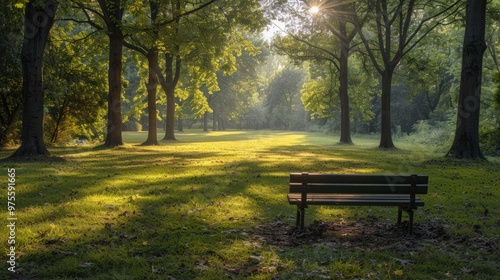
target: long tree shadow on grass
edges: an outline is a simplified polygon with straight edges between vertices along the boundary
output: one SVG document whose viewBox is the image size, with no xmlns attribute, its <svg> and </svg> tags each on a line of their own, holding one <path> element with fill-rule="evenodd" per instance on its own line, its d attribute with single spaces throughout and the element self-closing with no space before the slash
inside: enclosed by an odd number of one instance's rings
<svg viewBox="0 0 500 280">
<path fill-rule="evenodd" d="M 376 157 L 369 157 L 362 151 L 340 152 L 312 145 L 291 147 L 269 149 L 235 160 L 231 156 L 215 153 L 189 153 L 161 154 L 152 150 L 136 148 L 128 149 L 128 154 L 115 154 L 110 152 L 98 162 L 87 156 L 73 166 L 55 166 L 59 168 L 69 168 L 52 187 L 59 188 L 59 193 L 48 194 L 38 200 L 37 205 L 51 212 L 34 218 L 33 224 L 48 223 L 48 230 L 34 231 L 30 235 L 32 249 L 27 248 L 18 261 L 23 265 L 18 275 L 19 279 L 82 278 L 112 278 L 153 279 L 192 279 L 197 277 L 228 278 L 247 277 L 258 274 L 271 277 L 280 271 L 288 269 L 281 260 L 290 259 L 298 262 L 304 257 L 287 252 L 287 247 L 321 245 L 336 250 L 355 250 L 359 247 L 373 250 L 392 240 L 395 245 L 405 245 L 404 238 L 394 243 L 400 232 L 381 220 L 368 224 L 364 221 L 342 225 L 336 220 L 310 224 L 310 235 L 299 236 L 288 232 L 293 225 L 294 208 L 286 202 L 288 173 L 296 171 L 348 172 L 355 164 L 360 171 L 367 172 L 391 170 L 391 166 L 378 164 Z M 420 240 L 436 240 L 449 246 L 456 244 L 446 240 L 446 231 L 440 235 L 441 228 L 426 226 L 421 222 L 423 233 Z M 27 201 L 30 197 L 39 195 L 41 185 L 19 195 L 20 201 Z M 263 256 L 277 253 L 276 271 Z M 53 178 L 32 175 L 32 179 L 48 185 Z M 463 239 L 470 244 L 481 244 L 480 239 Z M 79 207 L 86 203 L 96 203 L 90 208 Z M 73 180 L 81 185 L 77 186 L 65 183 Z M 108 203 L 105 197 L 117 197 Z M 309 217 L 315 219 L 315 212 L 311 211 Z M 483 245 L 487 247 L 488 240 L 484 239 Z M 79 221 L 85 225 L 78 227 Z M 497 245 L 492 241 L 491 248 Z M 58 231 L 56 227 L 65 227 Z M 426 238 L 434 234 L 435 238 Z M 278 250 L 269 249 L 278 246 Z"/>
</svg>

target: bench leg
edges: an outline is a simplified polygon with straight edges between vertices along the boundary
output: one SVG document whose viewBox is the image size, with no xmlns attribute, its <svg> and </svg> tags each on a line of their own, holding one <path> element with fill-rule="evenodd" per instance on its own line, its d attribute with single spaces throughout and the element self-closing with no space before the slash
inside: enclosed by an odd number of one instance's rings
<svg viewBox="0 0 500 280">
<path fill-rule="evenodd" d="M 413 231 L 412 226 L 413 228 L 414 213 L 413 209 L 407 209 L 402 207 L 398 207 L 398 215 L 397 224 L 399 225 L 401 224 L 402 216 L 402 212 L 403 210 L 408 213 L 409 219 L 409 224 L 408 233 L 411 234 L 412 234 Z"/>
<path fill-rule="evenodd" d="M 301 217 L 300 226 L 300 230 L 303 230 L 304 229 L 305 213 L 305 208 L 301 208 Z"/>
<path fill-rule="evenodd" d="M 296 226 L 298 229 L 303 230 L 304 228 L 304 224 L 305 208 L 298 206 L 297 209 Z"/>
<path fill-rule="evenodd" d="M 408 212 L 409 218 L 409 226 L 408 233 L 411 234 L 412 234 L 413 221 L 414 217 L 414 213 L 412 209 L 411 208 Z"/>
<path fill-rule="evenodd" d="M 297 207 L 296 222 L 296 228 L 299 228 L 300 224 L 300 218 L 301 216 L 300 207 Z"/>
</svg>

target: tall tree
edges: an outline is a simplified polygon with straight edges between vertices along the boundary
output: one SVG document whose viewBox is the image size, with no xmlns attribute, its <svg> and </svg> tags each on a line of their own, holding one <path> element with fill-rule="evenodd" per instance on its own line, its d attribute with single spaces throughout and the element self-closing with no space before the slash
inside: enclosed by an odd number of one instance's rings
<svg viewBox="0 0 500 280">
<path fill-rule="evenodd" d="M 106 136 L 104 146 L 112 147 L 116 146 L 123 145 L 122 134 L 121 106 L 122 82 L 121 78 L 123 65 L 123 52 L 124 36 L 123 27 L 124 3 L 120 0 L 98 0 L 96 4 L 93 0 L 92 2 L 76 0 L 71 0 L 75 7 L 81 10 L 85 18 L 84 20 L 77 18 L 71 18 L 75 22 L 88 24 L 96 29 L 96 32 L 105 31 L 109 39 L 108 52 L 109 57 L 108 68 L 108 80 L 107 117 Z"/>
<path fill-rule="evenodd" d="M 156 104 L 158 81 L 159 69 L 159 52 L 158 48 L 159 34 L 159 30 L 160 26 L 158 24 L 159 5 L 157 1 L 151 0 L 153 1 L 149 1 L 150 19 L 148 28 L 150 32 L 146 32 L 149 36 L 150 39 L 138 39 L 137 36 L 131 35 L 130 37 L 130 41 L 125 40 L 123 45 L 140 53 L 148 60 L 148 81 L 146 85 L 147 90 L 148 130 L 148 136 L 146 140 L 142 145 L 158 145 L 157 134 L 157 108 Z"/>
<path fill-rule="evenodd" d="M 293 34 L 289 34 L 299 45 L 290 43 L 291 39 L 287 38 L 281 40 L 277 40 L 274 45 L 282 53 L 284 53 L 295 60 L 307 60 L 317 64 L 320 61 L 328 61 L 337 70 L 328 72 L 334 75 L 337 82 L 333 83 L 323 83 L 327 87 L 323 89 L 325 95 L 329 95 L 331 101 L 335 92 L 340 102 L 340 138 L 339 142 L 345 144 L 352 144 L 351 134 L 350 117 L 351 113 L 349 93 L 349 57 L 353 48 L 352 43 L 358 30 L 352 26 L 353 18 L 356 13 L 360 15 L 360 24 L 362 24 L 366 18 L 366 11 L 370 9 L 365 7 L 356 11 L 361 5 L 356 6 L 353 1 L 341 0 L 328 0 L 324 1 L 310 0 L 303 0 L 306 4 L 309 12 L 301 11 L 297 12 L 287 11 L 293 14 L 295 18 L 300 20 L 302 28 Z M 290 9 L 298 10 L 293 3 Z M 334 86 L 336 89 L 328 88 L 328 86 Z M 312 18 L 312 24 L 310 24 Z"/>
<path fill-rule="evenodd" d="M 457 120 L 454 141 L 447 155 L 455 158 L 476 159 L 484 159 L 479 144 L 479 122 L 482 74 L 483 54 L 486 49 L 485 38 L 486 6 L 488 0 L 468 0 L 466 11 L 466 23 L 463 43 L 462 56 L 462 66 L 458 106 Z"/>
<path fill-rule="evenodd" d="M 374 8 L 370 10 L 373 24 L 365 24 L 365 28 L 362 28 L 362 20 L 358 17 L 354 22 L 357 30 L 362 40 L 368 55 L 378 73 L 380 74 L 382 82 L 381 99 L 381 136 L 379 148 L 394 148 L 391 131 L 391 89 L 394 72 L 404 56 L 418 45 L 422 39 L 450 15 L 456 12 L 460 6 L 461 0 L 452 2 L 428 0 L 422 1 L 413 0 L 405 1 L 381 0 L 374 1 Z"/>
<path fill-rule="evenodd" d="M 23 106 L 21 140 L 21 145 L 18 149 L 11 157 L 24 157 L 49 156 L 50 154 L 45 145 L 44 140 L 44 129 L 43 125 L 44 113 L 43 66 L 43 56 L 46 44 L 48 40 L 50 30 L 53 25 L 58 3 L 52 0 L 40 1 L 31 0 L 26 5 L 24 19 L 24 39 L 21 57 L 22 64 L 23 82 L 22 88 Z"/>
<path fill-rule="evenodd" d="M 122 134 L 121 107 L 122 83 L 123 48 L 124 38 L 122 27 L 122 20 L 124 9 L 120 0 L 97 0 L 102 11 L 102 17 L 105 23 L 107 32 L 109 39 L 109 57 L 108 80 L 108 102 L 107 125 L 107 131 L 104 145 L 110 147 L 123 145 Z"/>
<path fill-rule="evenodd" d="M 356 12 L 355 6 L 352 1 L 335 1 L 319 2 L 318 6 L 318 12 L 324 9 L 327 12 L 329 21 L 335 23 L 334 25 L 330 24 L 326 25 L 330 32 L 338 38 L 338 55 L 332 56 L 338 63 L 335 64 L 338 68 L 339 79 L 338 94 L 340 102 L 340 124 L 341 122 L 340 138 L 339 142 L 345 144 L 352 144 L 350 122 L 350 116 L 349 95 L 348 90 L 349 80 L 348 76 L 349 70 L 349 57 L 351 49 L 351 44 L 356 34 L 356 29 L 348 27 L 348 23 L 352 22 L 352 18 Z M 359 25 L 363 25 L 364 20 L 361 20 Z"/>
</svg>

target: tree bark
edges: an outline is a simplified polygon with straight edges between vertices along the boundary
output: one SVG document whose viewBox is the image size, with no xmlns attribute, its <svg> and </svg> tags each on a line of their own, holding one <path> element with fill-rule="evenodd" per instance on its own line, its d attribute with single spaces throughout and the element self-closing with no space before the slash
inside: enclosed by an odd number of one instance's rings
<svg viewBox="0 0 500 280">
<path fill-rule="evenodd" d="M 23 76 L 22 97 L 23 111 L 22 116 L 21 145 L 11 158 L 43 156 L 51 156 L 44 143 L 44 126 L 43 128 L 44 110 L 43 73 L 43 57 L 44 51 L 51 27 L 53 26 L 55 14 L 58 6 L 57 2 L 49 0 L 43 2 L 43 5 L 38 4 L 39 1 L 31 1 L 26 4 L 24 20 L 24 39 L 22 51 L 22 70 Z"/>
<path fill-rule="evenodd" d="M 392 138 L 391 123 L 391 86 L 393 74 L 393 70 L 388 67 L 382 74 L 382 84 L 381 107 L 381 138 L 379 148 L 386 148 L 388 149 L 395 148 Z"/>
<path fill-rule="evenodd" d="M 339 142 L 343 144 L 353 144 L 351 137 L 350 122 L 350 110 L 348 90 L 348 67 L 349 45 L 349 41 L 343 40 L 348 38 L 346 26 L 346 21 L 339 21 L 339 32 L 345 37 L 340 39 L 339 74 L 339 97 L 340 101 L 341 113 L 340 121 L 341 123 L 340 140 Z"/>
<path fill-rule="evenodd" d="M 208 113 L 206 110 L 203 117 L 203 132 L 208 132 Z"/>
<path fill-rule="evenodd" d="M 105 145 L 111 147 L 123 145 L 122 136 L 121 105 L 121 98 L 122 82 L 121 78 L 122 68 L 122 58 L 123 36 L 113 33 L 109 35 L 110 40 L 109 57 L 108 82 L 109 83 L 108 90 L 108 102 L 107 125 L 107 131 Z"/>
<path fill-rule="evenodd" d="M 157 86 L 158 82 L 157 73 L 159 63 L 158 60 L 158 51 L 155 49 L 151 49 L 147 56 L 149 69 L 148 84 L 146 85 L 148 93 L 148 136 L 146 141 L 141 145 L 158 145 L 157 136 L 157 110 L 156 106 Z"/>
<path fill-rule="evenodd" d="M 109 41 L 109 58 L 108 81 L 108 102 L 107 125 L 107 132 L 104 146 L 113 147 L 123 145 L 122 136 L 121 103 L 122 79 L 121 81 L 124 37 L 121 29 L 121 25 L 123 13 L 123 8 L 121 5 L 120 0 L 98 0 L 100 6 L 102 10 L 106 24 Z"/>
<path fill-rule="evenodd" d="M 454 158 L 475 159 L 485 159 L 481 151 L 479 143 L 479 127 L 480 105 L 483 54 L 486 49 L 485 38 L 485 22 L 486 0 L 468 0 L 466 11 L 466 24 L 463 44 L 462 59 L 462 66 L 460 88 L 459 94 L 457 120 L 454 141 L 447 155 Z"/>
<path fill-rule="evenodd" d="M 165 82 L 164 90 L 166 94 L 167 100 L 166 116 L 165 135 L 163 140 L 176 140 L 175 135 L 175 88 L 178 78 L 176 74 L 174 74 L 174 56 L 167 54 L 165 56 L 165 61 L 166 69 L 165 78 L 166 84 Z M 179 69 L 180 65 L 176 65 L 176 69 Z"/>
</svg>

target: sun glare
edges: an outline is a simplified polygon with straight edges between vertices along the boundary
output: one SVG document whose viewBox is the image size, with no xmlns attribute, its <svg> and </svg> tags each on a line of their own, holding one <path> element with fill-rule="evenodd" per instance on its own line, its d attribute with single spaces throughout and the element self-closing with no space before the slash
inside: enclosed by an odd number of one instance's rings
<svg viewBox="0 0 500 280">
<path fill-rule="evenodd" d="M 320 9 L 319 8 L 318 6 L 313 6 L 309 9 L 309 13 L 313 14 L 314 15 L 318 13 Z"/>
</svg>

